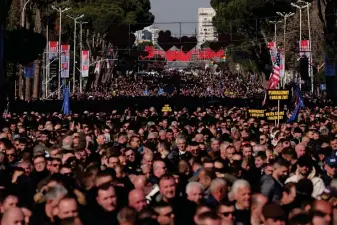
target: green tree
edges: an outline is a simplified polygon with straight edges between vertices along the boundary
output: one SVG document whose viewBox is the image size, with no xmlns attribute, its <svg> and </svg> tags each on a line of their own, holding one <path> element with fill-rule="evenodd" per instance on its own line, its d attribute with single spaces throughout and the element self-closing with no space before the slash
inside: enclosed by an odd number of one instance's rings
<svg viewBox="0 0 337 225">
<path fill-rule="evenodd" d="M 337 9 L 337 2 L 334 0 L 317 0 L 317 2 L 319 13 L 319 17 L 322 23 L 323 27 L 324 34 L 325 40 L 325 51 L 328 57 L 332 59 L 332 61 L 337 61 L 337 23 L 336 25 L 337 15 L 336 13 Z M 326 77 L 327 91 L 329 96 L 335 100 L 337 99 L 337 73 L 334 77 Z"/>
<path fill-rule="evenodd" d="M 216 10 L 216 15 L 213 19 L 213 23 L 219 33 L 224 34 L 230 34 L 231 38 L 231 42 L 233 46 L 236 46 L 244 44 L 245 46 L 244 50 L 248 49 L 251 53 L 250 59 L 254 60 L 260 71 L 269 77 L 270 70 L 266 70 L 266 65 L 270 63 L 270 58 L 267 46 L 268 41 L 272 40 L 274 29 L 268 21 L 278 19 L 275 12 L 289 12 L 292 10 L 291 6 L 291 2 L 296 2 L 293 0 L 211 0 L 211 6 Z M 230 47 L 228 51 L 232 51 Z"/>
<path fill-rule="evenodd" d="M 68 6 L 72 8 L 69 14 L 76 15 L 84 14 L 85 16 L 84 20 L 89 23 L 84 28 L 84 48 L 88 48 L 91 53 L 92 61 L 97 61 L 108 58 L 115 60 L 112 65 L 110 64 L 108 69 L 106 62 L 102 64 L 100 74 L 88 78 L 87 88 L 92 87 L 97 87 L 100 82 L 106 83 L 110 81 L 115 68 L 114 64 L 122 53 L 122 55 L 132 51 L 131 48 L 133 47 L 135 40 L 134 32 L 150 25 L 154 23 L 154 17 L 150 11 L 151 7 L 150 0 L 85 0 L 81 2 L 77 2 L 71 1 L 62 3 L 63 6 Z M 68 31 L 71 31 L 73 22 L 69 20 Z M 93 71 L 93 68 L 91 68 L 91 75 Z"/>
</svg>

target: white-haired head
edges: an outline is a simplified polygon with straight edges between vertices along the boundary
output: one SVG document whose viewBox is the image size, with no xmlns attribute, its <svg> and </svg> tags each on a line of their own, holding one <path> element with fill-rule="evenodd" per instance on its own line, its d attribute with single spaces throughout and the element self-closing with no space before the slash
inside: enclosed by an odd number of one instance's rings
<svg viewBox="0 0 337 225">
<path fill-rule="evenodd" d="M 246 187 L 251 188 L 251 187 L 248 181 L 247 181 L 243 179 L 239 179 L 234 182 L 232 186 L 231 193 L 230 193 L 232 198 L 236 199 L 236 197 L 238 190 Z"/>
<path fill-rule="evenodd" d="M 211 183 L 211 184 L 209 188 L 210 192 L 213 193 L 215 191 L 220 190 L 218 189 L 223 188 L 227 186 L 227 182 L 223 179 L 221 178 L 218 178 L 214 179 Z"/>
<path fill-rule="evenodd" d="M 189 182 L 186 187 L 186 194 L 189 194 L 190 193 L 192 189 L 197 188 L 199 188 L 201 191 L 202 192 L 204 191 L 204 187 L 201 183 L 197 182 Z"/>
</svg>

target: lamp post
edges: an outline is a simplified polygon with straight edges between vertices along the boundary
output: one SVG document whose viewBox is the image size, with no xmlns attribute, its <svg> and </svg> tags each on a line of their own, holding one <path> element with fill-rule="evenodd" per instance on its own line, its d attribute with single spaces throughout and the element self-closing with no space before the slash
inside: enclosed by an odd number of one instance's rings
<svg viewBox="0 0 337 225">
<path fill-rule="evenodd" d="M 283 16 L 284 22 L 284 32 L 283 37 L 284 35 L 283 40 L 284 38 L 283 43 L 283 45 L 285 53 L 286 54 L 285 48 L 286 44 L 286 30 L 287 22 L 287 18 L 292 16 L 295 14 L 293 13 L 288 13 L 282 12 L 284 13 L 278 12 L 277 11 L 277 15 L 281 16 L 282 18 Z"/>
<path fill-rule="evenodd" d="M 300 42 L 302 39 L 302 9 L 306 8 L 306 6 L 300 6 L 294 3 L 291 3 L 291 6 L 298 8 L 300 13 Z"/>
<path fill-rule="evenodd" d="M 82 26 L 83 24 L 87 24 L 89 22 L 85 22 L 81 21 L 77 23 L 81 24 L 80 25 L 80 54 L 82 54 L 82 47 L 83 49 L 82 42 Z M 80 93 L 82 93 L 83 86 L 82 73 L 82 67 L 81 65 L 80 76 Z"/>
<path fill-rule="evenodd" d="M 58 84 L 58 99 L 62 98 L 61 97 L 61 69 L 62 71 L 61 64 L 61 57 L 62 53 L 61 44 L 62 26 L 62 13 L 66 12 L 67 11 L 71 9 L 69 8 L 56 8 L 56 7 L 52 5 L 52 9 L 53 9 L 59 12 L 59 21 L 60 19 L 59 26 L 59 41 L 58 46 L 59 64 Z"/>
<path fill-rule="evenodd" d="M 283 22 L 281 21 L 270 21 L 268 22 L 274 25 L 274 40 L 276 43 L 277 39 L 277 24 Z"/>
<path fill-rule="evenodd" d="M 73 93 L 75 93 L 75 89 L 76 85 L 75 84 L 76 80 L 75 76 L 76 70 L 76 33 L 77 35 L 76 31 L 76 27 L 77 21 L 78 20 L 84 17 L 84 14 L 81 15 L 76 17 L 72 17 L 68 15 L 67 17 L 68 17 L 74 20 L 74 41 L 73 46 L 74 44 L 73 49 Z"/>
<path fill-rule="evenodd" d="M 304 5 L 303 7 L 307 8 L 307 12 L 308 28 L 309 47 L 310 54 L 309 61 L 310 59 L 309 68 L 309 72 L 311 79 L 311 92 L 313 95 L 314 91 L 314 81 L 312 65 L 313 65 L 312 58 L 312 49 L 311 32 L 310 14 L 310 9 L 311 3 L 300 0 L 297 2 L 305 4 Z"/>
<path fill-rule="evenodd" d="M 28 4 L 31 0 L 27 0 L 24 5 L 21 13 L 21 27 L 25 27 L 25 14 L 26 8 Z"/>
</svg>

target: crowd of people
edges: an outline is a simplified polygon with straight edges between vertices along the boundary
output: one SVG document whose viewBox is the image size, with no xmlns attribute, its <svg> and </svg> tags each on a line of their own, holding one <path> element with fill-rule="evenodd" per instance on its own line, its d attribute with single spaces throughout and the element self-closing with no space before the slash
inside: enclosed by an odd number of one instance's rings
<svg viewBox="0 0 337 225">
<path fill-rule="evenodd" d="M 177 95 L 197 97 L 219 97 L 242 98 L 247 98 L 263 93 L 263 89 L 260 84 L 249 77 L 227 71 L 223 72 L 201 71 L 195 73 L 173 70 L 175 71 L 167 71 L 169 70 L 158 73 L 137 73 L 133 75 L 116 75 L 109 84 L 102 84 L 95 88 L 90 88 L 90 91 L 82 94 L 77 94 L 75 98 L 107 99 L 111 99 L 117 96 L 172 96 Z"/>
<path fill-rule="evenodd" d="M 143 110 L 129 109 L 121 112 L 116 110 L 109 113 L 93 113 L 86 111 L 81 114 L 64 115 L 57 113 L 44 113 L 32 112 L 20 114 L 7 113 L 0 130 L 0 209 L 1 225 L 48 225 L 52 224 L 73 225 L 247 225 L 287 225 L 329 225 L 336 218 L 337 184 L 335 180 L 337 169 L 337 109 L 332 107 L 307 109 L 301 111 L 295 123 L 281 123 L 280 128 L 263 119 L 247 118 L 245 109 L 220 107 L 184 109 L 161 113 L 152 108 Z"/>
</svg>

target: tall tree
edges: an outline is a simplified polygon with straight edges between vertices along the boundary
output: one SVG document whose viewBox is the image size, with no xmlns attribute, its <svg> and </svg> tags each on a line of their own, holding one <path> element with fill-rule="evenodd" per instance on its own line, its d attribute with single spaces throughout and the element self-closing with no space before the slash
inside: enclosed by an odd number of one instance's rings
<svg viewBox="0 0 337 225">
<path fill-rule="evenodd" d="M 326 44 L 325 49 L 327 56 L 332 59 L 333 62 L 336 62 L 337 58 L 337 0 L 316 0 L 319 11 L 319 17 L 322 23 L 323 27 L 324 35 Z M 334 75 L 336 76 L 326 77 L 327 90 L 329 96 L 335 100 L 337 99 L 337 74 Z"/>
<path fill-rule="evenodd" d="M 84 48 L 90 49 L 92 61 L 98 61 L 102 59 L 111 59 L 109 64 L 105 62 L 101 64 L 101 72 L 95 76 L 89 77 L 88 88 L 92 86 L 96 87 L 101 81 L 105 82 L 109 82 L 114 69 L 115 60 L 119 57 L 120 53 L 130 53 L 134 44 L 135 38 L 133 34 L 136 31 L 151 25 L 154 21 L 154 17 L 150 11 L 151 7 L 150 0 L 84 0 L 80 2 L 69 1 L 68 6 L 72 8 L 69 14 L 77 15 L 84 14 L 85 16 L 84 20 L 89 23 L 84 28 L 84 34 L 83 38 L 84 42 Z M 72 27 L 71 21 L 69 20 L 68 29 Z M 93 68 L 90 68 L 90 74 L 93 74 Z"/>
<path fill-rule="evenodd" d="M 216 15 L 213 19 L 213 23 L 220 34 L 230 34 L 231 38 L 231 42 L 233 45 L 244 44 L 246 49 L 248 48 L 252 54 L 251 57 L 256 61 L 260 71 L 265 73 L 266 76 L 269 76 L 270 69 L 266 69 L 266 65 L 270 64 L 269 52 L 267 48 L 267 42 L 271 40 L 273 36 L 273 29 L 268 20 L 276 20 L 276 12 L 289 12 L 292 10 L 290 2 L 296 2 L 293 0 L 211 0 L 211 6 L 216 10 Z M 233 38 L 234 34 L 240 37 L 239 39 Z"/>
</svg>

